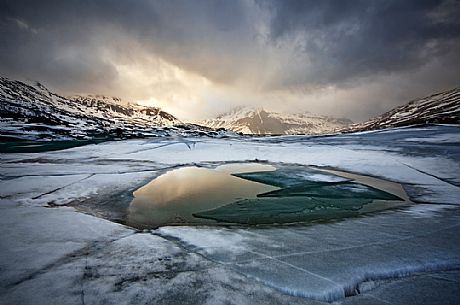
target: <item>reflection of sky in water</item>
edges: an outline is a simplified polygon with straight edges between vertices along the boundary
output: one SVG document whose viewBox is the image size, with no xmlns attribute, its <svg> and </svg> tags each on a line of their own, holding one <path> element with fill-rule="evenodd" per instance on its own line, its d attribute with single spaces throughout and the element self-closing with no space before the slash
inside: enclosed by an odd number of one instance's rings
<svg viewBox="0 0 460 305">
<path fill-rule="evenodd" d="M 191 215 L 196 212 L 212 209 L 235 201 L 244 198 L 256 198 L 257 194 L 276 190 L 276 187 L 239 178 L 229 175 L 235 173 L 262 171 L 270 171 L 276 169 L 272 166 L 260 164 L 228 164 L 220 166 L 215 169 L 210 169 L 194 167 L 186 167 L 170 171 L 158 177 L 134 192 L 134 197 L 128 209 L 127 224 L 139 227 L 154 227 L 170 223 L 183 223 L 204 222 L 195 218 Z"/>
<path fill-rule="evenodd" d="M 213 169 L 198 167 L 185 167 L 169 171 L 153 180 L 134 192 L 134 197 L 127 211 L 127 224 L 139 228 L 152 228 L 164 225 L 177 224 L 229 223 L 250 224 L 268 224 L 308 222 L 344 218 L 410 204 L 408 198 L 400 184 L 380 179 L 340 171 L 306 167 L 280 165 L 276 170 L 272 165 L 255 163 L 234 163 L 221 165 Z"/>
</svg>

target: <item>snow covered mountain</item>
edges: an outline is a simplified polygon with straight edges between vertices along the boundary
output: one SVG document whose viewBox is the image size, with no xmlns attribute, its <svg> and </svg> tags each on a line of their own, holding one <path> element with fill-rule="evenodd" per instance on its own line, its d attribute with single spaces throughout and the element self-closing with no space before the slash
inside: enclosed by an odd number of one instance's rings
<svg viewBox="0 0 460 305">
<path fill-rule="evenodd" d="M 395 108 L 385 113 L 366 122 L 352 125 L 343 131 L 349 132 L 370 130 L 419 124 L 434 123 L 460 123 L 460 88 L 456 88 L 447 91 L 435 94 L 422 98 L 413 100 L 406 104 Z"/>
<path fill-rule="evenodd" d="M 258 109 L 243 107 L 238 107 L 228 112 L 220 115 L 213 119 L 203 121 L 199 124 L 213 128 L 223 128 L 246 134 L 275 134 L 279 135 L 286 134 L 319 134 L 330 133 L 343 128 L 352 123 L 349 119 L 340 119 L 317 115 L 309 113 L 293 114 L 284 114 Z"/>
<path fill-rule="evenodd" d="M 96 95 L 80 96 L 75 96 L 67 97 L 79 107 L 84 108 L 86 114 L 102 119 L 112 119 L 117 121 L 122 124 L 128 125 L 133 124 L 151 126 L 170 126 L 183 123 L 179 119 L 157 107 L 149 107 L 128 103 L 124 105 L 122 99 L 115 97 L 110 97 L 102 95 Z"/>
<path fill-rule="evenodd" d="M 39 83 L 32 85 L 0 77 L 0 136 L 26 139 L 89 139 L 97 137 L 134 137 L 174 135 L 178 134 L 185 135 L 218 135 L 219 133 L 207 128 L 191 124 L 185 124 L 172 115 L 156 107 L 148 107 L 135 104 L 125 103 L 118 98 L 98 95 L 92 96 L 80 96 L 64 97 L 49 90 Z"/>
</svg>

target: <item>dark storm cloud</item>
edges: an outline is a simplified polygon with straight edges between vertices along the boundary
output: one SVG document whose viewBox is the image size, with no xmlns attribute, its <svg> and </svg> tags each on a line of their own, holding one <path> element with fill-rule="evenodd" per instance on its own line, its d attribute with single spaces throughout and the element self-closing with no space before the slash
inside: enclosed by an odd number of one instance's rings
<svg viewBox="0 0 460 305">
<path fill-rule="evenodd" d="M 413 69 L 425 64 L 433 58 L 451 51 L 452 44 L 460 35 L 460 3 L 456 1 L 421 0 L 341 1 L 288 0 L 279 2 L 261 1 L 275 13 L 271 23 L 271 36 L 275 41 L 298 32 L 305 37 L 306 44 L 303 50 L 313 62 L 313 73 L 306 81 L 333 83 L 349 80 L 362 75 L 390 72 Z"/>
<path fill-rule="evenodd" d="M 444 83 L 433 86 L 427 77 L 430 73 L 424 70 L 425 76 L 414 78 L 413 82 L 424 82 L 429 91 L 460 83 L 460 65 L 452 54 L 460 54 L 460 1 L 383 0 L 349 1 L 278 0 L 204 1 L 148 0 L 101 0 L 97 1 L 81 0 L 3 0 L 0 4 L 0 73 L 9 76 L 41 80 L 58 89 L 74 91 L 111 91 L 120 75 L 117 65 L 147 64 L 149 58 L 159 58 L 171 64 L 205 77 L 215 83 L 233 86 L 235 91 L 252 86 L 264 91 L 307 92 L 312 89 L 330 86 L 350 89 L 383 76 L 400 78 L 428 67 L 433 71 L 432 78 L 437 80 L 442 66 L 451 77 Z"/>
</svg>

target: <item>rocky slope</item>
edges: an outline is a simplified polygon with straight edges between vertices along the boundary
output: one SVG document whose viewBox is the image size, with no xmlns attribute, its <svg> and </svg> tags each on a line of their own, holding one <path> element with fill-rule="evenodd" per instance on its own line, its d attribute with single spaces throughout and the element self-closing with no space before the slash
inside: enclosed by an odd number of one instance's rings
<svg viewBox="0 0 460 305">
<path fill-rule="evenodd" d="M 395 108 L 381 115 L 363 123 L 354 124 L 344 130 L 347 132 L 362 131 L 395 127 L 419 124 L 436 123 L 460 123 L 460 88 L 456 88 L 447 91 L 435 94 L 422 98 L 413 100 L 406 104 Z"/>
<path fill-rule="evenodd" d="M 215 136 L 223 134 L 223 131 L 217 132 L 208 128 L 192 124 L 185 124 L 172 115 L 156 107 L 148 107 L 123 102 L 118 98 L 98 95 L 92 96 L 79 96 L 65 97 L 52 92 L 39 83 L 29 84 L 0 77 L 0 134 L 4 139 L 15 138 L 34 140 L 40 139 L 44 140 L 55 139 L 63 140 L 80 139 L 90 139 L 98 137 L 116 137 L 120 138 L 174 135 L 208 135 Z"/>
<path fill-rule="evenodd" d="M 274 134 L 278 135 L 289 134 L 319 134 L 330 133 L 343 128 L 352 123 L 349 119 L 340 119 L 317 115 L 309 113 L 293 114 L 284 114 L 253 108 L 239 107 L 216 117 L 215 119 L 205 120 L 200 124 L 213 128 L 223 128 L 246 134 Z"/>
</svg>

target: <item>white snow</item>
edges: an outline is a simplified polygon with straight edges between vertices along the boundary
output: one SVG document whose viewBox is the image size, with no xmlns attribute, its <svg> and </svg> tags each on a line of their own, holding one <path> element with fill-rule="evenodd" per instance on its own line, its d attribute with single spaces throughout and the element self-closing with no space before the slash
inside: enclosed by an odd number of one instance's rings
<svg viewBox="0 0 460 305">
<path fill-rule="evenodd" d="M 321 304 L 325 301 L 344 300 L 345 295 L 356 293 L 355 289 L 363 283 L 410 276 L 419 272 L 438 272 L 455 268 L 460 264 L 460 202 L 458 147 L 444 141 L 406 141 L 415 137 L 412 129 L 400 129 L 395 132 L 373 133 L 322 138 L 295 137 L 212 139 L 153 139 L 110 142 L 58 151 L 32 154 L 0 154 L 0 167 L 0 304 L 89 304 L 180 303 L 221 304 Z M 412 200 L 429 203 L 331 223 L 290 226 L 254 227 L 163 227 L 152 232 L 139 233 L 125 226 L 82 213 L 68 207 L 43 208 L 49 203 L 56 205 L 89 199 L 97 201 L 106 196 L 116 201 L 170 168 L 181 165 L 220 165 L 230 161 L 255 161 L 255 159 L 267 161 L 275 166 L 279 163 L 325 166 L 402 183 Z M 418 139 L 451 137 L 455 133 L 450 126 L 416 130 Z M 318 174 L 311 177 L 319 180 L 330 179 L 327 175 Z M 366 137 L 372 137 L 372 141 L 366 142 Z"/>
</svg>

